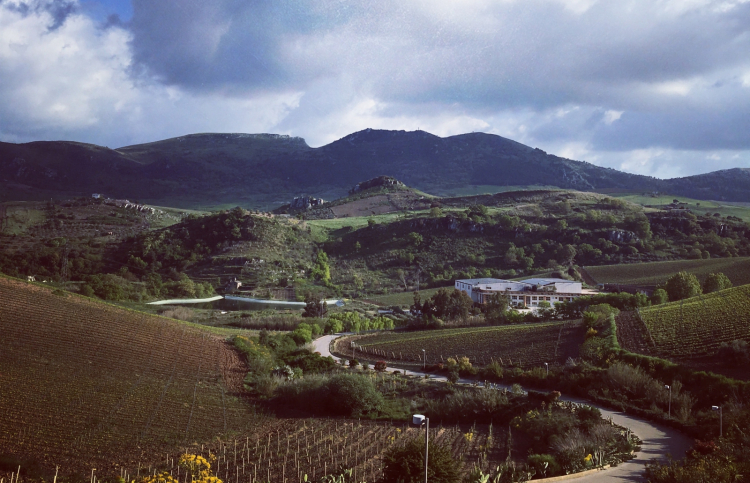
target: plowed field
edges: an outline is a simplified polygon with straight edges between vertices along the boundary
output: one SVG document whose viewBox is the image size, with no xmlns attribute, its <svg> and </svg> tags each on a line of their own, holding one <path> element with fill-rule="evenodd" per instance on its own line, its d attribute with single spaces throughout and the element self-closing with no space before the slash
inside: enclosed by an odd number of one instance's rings
<svg viewBox="0 0 750 483">
<path fill-rule="evenodd" d="M 472 363 L 487 364 L 493 359 L 504 364 L 519 364 L 524 367 L 540 366 L 546 363 L 564 363 L 568 357 L 577 357 L 580 345 L 583 340 L 583 330 L 579 323 L 567 322 L 546 322 L 548 323 L 529 324 L 493 327 L 471 328 L 411 332 L 393 332 L 373 335 L 357 338 L 358 352 L 360 356 L 384 359 L 394 361 L 421 361 L 423 348 L 425 351 L 428 364 L 443 362 L 450 357 L 468 357 Z M 337 351 L 351 355 L 350 341 L 343 338 L 336 346 Z"/>
<path fill-rule="evenodd" d="M 195 328 L 166 319 L 120 309 L 69 294 L 55 295 L 51 290 L 0 276 L 0 332 L 2 339 L 0 364 L 0 453 L 34 461 L 47 468 L 59 465 L 63 474 L 74 472 L 87 473 L 96 467 L 100 473 L 117 473 L 116 468 L 145 466 L 169 453 L 173 455 L 190 443 L 208 441 L 226 432 L 248 430 L 258 422 L 252 407 L 238 398 L 244 366 L 223 340 Z"/>
</svg>

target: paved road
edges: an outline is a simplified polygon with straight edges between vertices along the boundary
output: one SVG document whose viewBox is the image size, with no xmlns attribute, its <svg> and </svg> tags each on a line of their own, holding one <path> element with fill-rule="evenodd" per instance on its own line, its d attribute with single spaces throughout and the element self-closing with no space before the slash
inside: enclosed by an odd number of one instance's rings
<svg viewBox="0 0 750 483">
<path fill-rule="evenodd" d="M 642 476 L 645 464 L 653 458 L 666 459 L 666 455 L 670 454 L 676 458 L 682 458 L 684 454 L 692 445 L 692 440 L 677 431 L 634 416 L 596 406 L 584 400 L 563 397 L 564 400 L 591 405 L 600 409 L 603 417 L 607 419 L 611 418 L 615 424 L 629 428 L 643 441 L 642 448 L 634 459 L 615 467 L 575 479 L 576 483 L 618 483 L 634 481 L 645 481 Z M 333 340 L 345 334 L 336 334 L 320 337 L 313 342 L 316 351 L 325 356 L 330 356 L 337 360 L 340 359 L 330 353 L 330 345 Z M 421 376 L 425 373 L 410 371 L 402 371 L 409 375 Z M 459 383 L 471 384 L 476 381 L 463 379 Z M 446 380 L 441 376 L 431 376 L 435 379 Z M 387 371 L 396 371 L 401 369 L 388 368 Z"/>
</svg>

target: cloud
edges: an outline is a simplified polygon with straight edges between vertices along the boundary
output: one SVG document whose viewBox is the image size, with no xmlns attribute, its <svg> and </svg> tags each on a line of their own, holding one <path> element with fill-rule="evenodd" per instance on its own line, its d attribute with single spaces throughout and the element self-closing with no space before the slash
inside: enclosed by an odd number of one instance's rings
<svg viewBox="0 0 750 483">
<path fill-rule="evenodd" d="M 116 146 L 200 131 L 277 132 L 304 136 L 310 145 L 321 145 L 363 128 L 422 129 L 444 136 L 481 129 L 565 156 L 646 174 L 689 174 L 716 167 L 748 166 L 750 116 L 750 2 L 739 0 L 677 0 L 610 2 L 599 0 L 383 0 L 378 2 L 332 0 L 246 1 L 132 0 L 132 18 L 123 23 L 118 16 L 92 15 L 89 7 L 73 0 L 0 0 L 0 139 L 11 140 L 64 137 Z M 719 155 L 707 165 L 706 156 Z"/>
</svg>

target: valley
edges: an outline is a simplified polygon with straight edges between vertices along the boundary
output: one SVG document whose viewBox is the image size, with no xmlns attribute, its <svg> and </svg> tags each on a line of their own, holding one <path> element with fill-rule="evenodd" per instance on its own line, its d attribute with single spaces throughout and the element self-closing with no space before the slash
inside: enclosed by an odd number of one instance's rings
<svg viewBox="0 0 750 483">
<path fill-rule="evenodd" d="M 516 482 L 622 464 L 630 475 L 661 471 L 661 463 L 646 464 L 643 447 L 686 447 L 686 438 L 733 443 L 717 450 L 725 460 L 742 461 L 750 384 L 747 380 L 747 262 L 750 258 L 750 227 L 745 206 L 674 198 L 539 187 L 478 193 L 468 187 L 445 196 L 413 187 L 394 176 L 378 176 L 352 183 L 339 198 L 321 203 L 306 195 L 264 211 L 240 208 L 199 211 L 91 195 L 41 201 L 5 201 L 0 212 L 0 321 L 5 349 L 0 357 L 0 406 L 12 416 L 0 423 L 0 473 L 11 475 L 22 466 L 21 481 L 48 480 L 58 468 L 60 481 L 80 482 L 93 467 L 101 479 L 120 477 L 140 483 L 161 471 L 187 478 L 180 456 L 195 453 L 215 462 L 210 471 L 222 481 L 387 481 L 399 455 L 424 432 L 407 424 L 413 413 L 425 414 L 433 421 L 429 436 L 463 479 L 513 470 Z M 520 284 L 527 288 L 487 293 L 487 299 L 454 289 L 456 282 Z M 153 151 L 167 159 L 172 146 L 120 149 L 144 165 Z M 574 295 L 538 297 L 549 284 L 578 284 Z M 621 421 L 641 428 L 643 435 L 600 418 L 609 411 L 628 413 Z M 582 481 L 607 481 L 619 472 L 607 470 L 584 475 Z M 677 429 L 668 443 L 656 443 L 660 423 Z M 300 141 L 284 140 L 286 150 L 301 149 Z M 721 436 L 713 406 L 722 406 Z M 273 146 L 279 138 L 249 138 Z M 182 299 L 215 300 L 200 305 Z M 325 351 L 317 344 L 336 339 Z M 530 297 L 510 298 L 525 289 Z M 269 302 L 253 306 L 241 300 Z"/>
</svg>

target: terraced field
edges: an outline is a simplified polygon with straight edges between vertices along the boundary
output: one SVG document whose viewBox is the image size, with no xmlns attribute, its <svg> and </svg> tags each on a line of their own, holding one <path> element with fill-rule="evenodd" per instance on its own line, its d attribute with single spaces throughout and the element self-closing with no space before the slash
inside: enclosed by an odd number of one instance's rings
<svg viewBox="0 0 750 483">
<path fill-rule="evenodd" d="M 697 358 L 714 355 L 718 350 L 721 343 L 741 339 L 750 340 L 750 284 L 680 301 L 642 309 L 641 316 L 656 349 L 660 355 L 675 359 L 686 358 Z"/>
<path fill-rule="evenodd" d="M 735 286 L 750 284 L 750 257 L 738 257 L 734 258 L 708 259 L 704 260 L 684 260 L 599 266 L 585 267 L 589 274 L 599 283 L 607 283 L 629 285 L 654 286 L 665 282 L 671 276 L 681 271 L 685 271 L 695 274 L 701 282 L 710 273 L 722 272 L 730 279 Z"/>
<path fill-rule="evenodd" d="M 451 329 L 411 332 L 393 332 L 356 337 L 357 350 L 360 356 L 364 351 L 364 357 L 385 359 L 391 361 L 422 361 L 422 348 L 426 351 L 427 364 L 444 362 L 449 357 L 468 357 L 473 364 L 487 364 L 493 359 L 504 364 L 518 364 L 524 367 L 540 366 L 546 363 L 564 363 L 568 357 L 577 357 L 580 345 L 583 340 L 583 329 L 578 322 L 548 322 L 544 323 L 493 327 Z M 336 351 L 351 355 L 350 339 L 340 339 Z"/>
<path fill-rule="evenodd" d="M 100 474 L 122 467 L 148 466 L 154 458 L 161 458 L 195 442 L 208 441 L 229 431 L 247 430 L 259 423 L 252 407 L 238 398 L 244 375 L 244 365 L 223 340 L 196 328 L 167 319 L 121 309 L 69 294 L 53 294 L 51 290 L 0 276 L 0 331 L 3 340 L 0 361 L 0 454 L 29 459 L 46 468 L 60 466 L 62 474 L 91 472 L 91 468 L 99 468 Z"/>
</svg>

